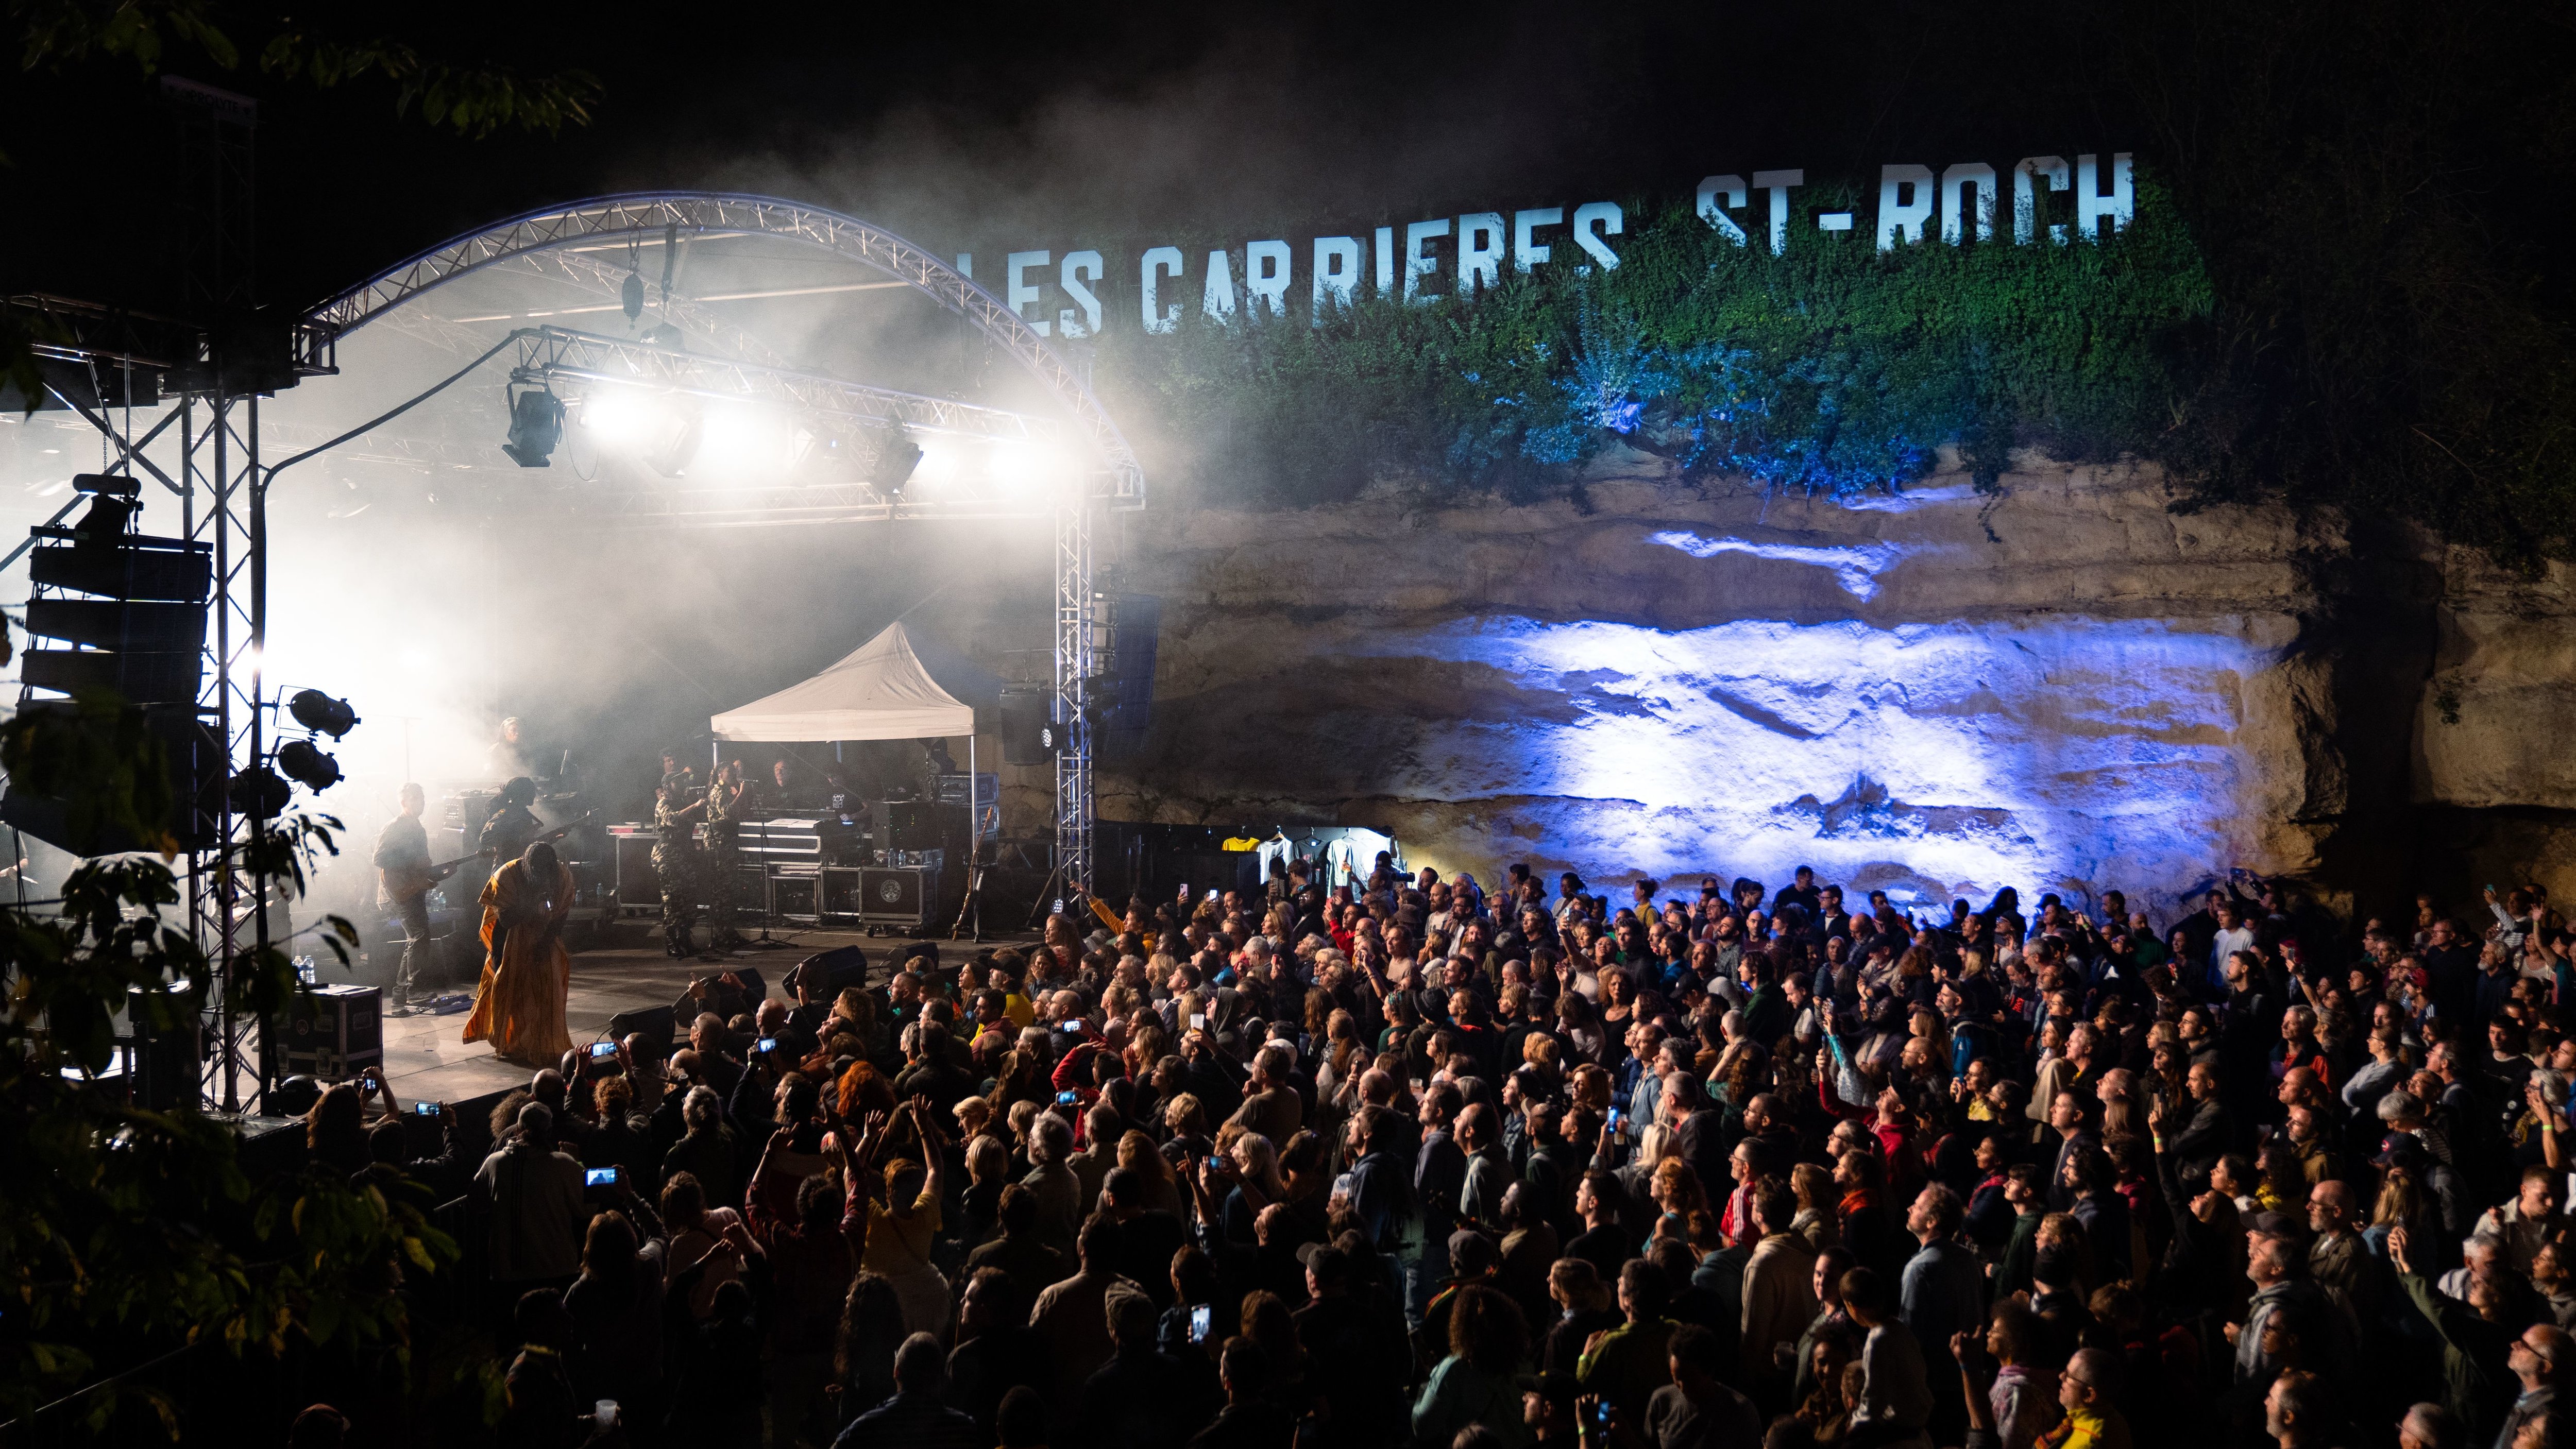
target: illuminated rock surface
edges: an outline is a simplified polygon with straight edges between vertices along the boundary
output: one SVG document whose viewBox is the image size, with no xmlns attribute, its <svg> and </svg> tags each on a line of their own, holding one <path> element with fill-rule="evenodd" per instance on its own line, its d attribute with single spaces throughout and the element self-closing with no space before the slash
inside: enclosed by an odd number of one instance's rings
<svg viewBox="0 0 2576 1449">
<path fill-rule="evenodd" d="M 1378 501 L 1284 514 L 1185 513 L 1129 583 L 1166 597 L 1154 745 L 1144 760 L 1106 772 L 1104 816 L 1221 822 L 1288 816 L 1393 826 L 1415 860 L 1488 878 L 1508 859 L 1606 877 L 1621 868 L 1777 878 L 1807 861 L 1832 878 L 1945 900 L 1949 893 L 2089 879 L 2172 893 L 2233 859 L 2305 865 L 2312 831 L 2258 824 L 2302 814 L 2311 787 L 2300 665 L 2284 660 L 2300 632 L 2297 551 L 2314 545 L 2285 513 L 2176 517 L 2153 478 L 2126 470 L 2011 477 L 1999 502 L 1950 479 L 1864 505 L 1695 494 L 1662 481 L 1660 461 L 1636 455 L 1586 491 L 1590 507 L 1492 505 L 1417 511 Z"/>
</svg>

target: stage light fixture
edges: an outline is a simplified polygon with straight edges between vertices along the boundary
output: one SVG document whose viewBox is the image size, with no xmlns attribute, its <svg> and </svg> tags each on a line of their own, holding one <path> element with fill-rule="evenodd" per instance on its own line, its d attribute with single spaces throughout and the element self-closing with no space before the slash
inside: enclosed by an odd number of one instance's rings
<svg viewBox="0 0 2576 1449">
<path fill-rule="evenodd" d="M 668 478 L 682 478 L 698 452 L 704 437 L 705 423 L 703 408 L 695 398 L 677 399 L 677 426 L 667 434 L 667 440 L 647 453 L 644 461 L 655 471 Z"/>
<path fill-rule="evenodd" d="M 512 417 L 503 451 L 522 468 L 548 467 L 550 455 L 561 439 L 564 411 L 562 403 L 550 391 L 539 388 L 519 392 L 512 401 Z"/>
<path fill-rule="evenodd" d="M 271 768 L 261 765 L 234 775 L 229 783 L 228 796 L 234 813 L 265 819 L 274 817 L 284 810 L 291 798 L 291 787 Z"/>
<path fill-rule="evenodd" d="M 278 765 L 289 777 L 318 793 L 337 783 L 343 776 L 335 758 L 321 750 L 309 740 L 291 740 L 280 746 L 277 752 Z"/>
<path fill-rule="evenodd" d="M 698 451 L 699 465 L 703 470 L 744 477 L 774 475 L 787 467 L 794 433 L 784 416 L 775 411 L 747 403 L 719 403 L 706 411 L 702 444 Z"/>
<path fill-rule="evenodd" d="M 873 490 L 890 503 L 900 501 L 907 485 L 923 456 L 922 449 L 907 435 L 897 432 L 884 443 L 870 469 L 869 482 Z"/>
<path fill-rule="evenodd" d="M 303 689 L 288 700 L 289 712 L 298 724 L 309 730 L 329 735 L 335 740 L 342 738 L 360 721 L 347 702 L 332 698 L 315 689 Z"/>
</svg>

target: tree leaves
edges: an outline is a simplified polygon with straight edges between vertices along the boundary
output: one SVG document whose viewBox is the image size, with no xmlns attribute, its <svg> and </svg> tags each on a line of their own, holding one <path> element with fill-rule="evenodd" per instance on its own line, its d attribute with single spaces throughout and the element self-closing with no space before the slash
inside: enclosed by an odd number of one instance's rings
<svg viewBox="0 0 2576 1449">
<path fill-rule="evenodd" d="M 284 941 L 245 950 L 221 973 L 186 932 L 181 885 L 166 861 L 144 853 L 87 860 L 70 874 L 52 914 L 0 907 L 0 966 L 11 986 L 0 1022 L 0 1160 L 11 1164 L 0 1212 L 0 1418 L 24 1414 L 96 1372 L 99 1345 L 203 1344 L 208 1351 L 279 1353 L 296 1340 L 401 1340 L 406 1330 L 398 1264 L 433 1273 L 456 1260 L 457 1247 L 418 1210 L 321 1166 L 255 1185 L 241 1171 L 233 1129 L 189 1111 L 133 1109 L 84 1078 L 107 1067 L 119 1008 L 156 1035 L 194 1026 L 220 980 L 237 1015 L 275 1013 L 299 987 Z M 104 695 L 40 723 L 23 714 L 0 732 L 0 760 L 27 784 L 136 826 L 150 800 L 138 781 L 162 777 L 151 736 L 127 727 L 128 709 Z M 238 880 L 247 897 L 298 895 L 314 855 L 335 848 L 336 819 L 295 816 L 213 857 L 209 869 Z M 352 924 L 331 916 L 318 932 L 337 951 L 355 941 Z M 99 1395 L 88 1417 L 101 1424 L 127 1396 Z"/>
</svg>

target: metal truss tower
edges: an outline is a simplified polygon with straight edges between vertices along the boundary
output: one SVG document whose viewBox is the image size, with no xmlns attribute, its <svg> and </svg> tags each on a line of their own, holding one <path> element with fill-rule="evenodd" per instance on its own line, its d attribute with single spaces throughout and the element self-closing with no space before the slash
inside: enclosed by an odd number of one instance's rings
<svg viewBox="0 0 2576 1449">
<path fill-rule="evenodd" d="M 1058 736 L 1055 763 L 1055 863 L 1067 892 L 1087 896 L 1093 891 L 1095 850 L 1094 725 L 1089 698 L 1098 670 L 1098 626 L 1092 512 L 1087 490 L 1077 488 L 1057 506 L 1054 523 L 1053 696 L 1050 715 Z"/>
<path fill-rule="evenodd" d="M 263 824 L 234 811 L 230 781 L 263 755 L 259 670 L 265 625 L 265 550 L 258 504 L 262 484 L 257 390 L 256 329 L 247 325 L 256 305 L 255 104 L 246 98 L 167 76 L 162 86 L 177 119 L 183 288 L 187 309 L 207 327 L 183 385 L 180 490 L 186 540 L 211 547 L 213 587 L 198 716 L 224 750 L 221 784 L 211 791 L 209 842 L 190 856 L 188 878 L 193 934 L 219 972 L 210 1002 L 203 1097 L 213 1108 L 238 1113 L 246 1061 L 254 1082 L 265 1085 L 265 1065 L 253 1055 L 259 1022 L 236 1016 L 231 1007 L 233 976 L 243 952 L 268 945 L 268 902 L 245 896 L 239 866 Z"/>
</svg>

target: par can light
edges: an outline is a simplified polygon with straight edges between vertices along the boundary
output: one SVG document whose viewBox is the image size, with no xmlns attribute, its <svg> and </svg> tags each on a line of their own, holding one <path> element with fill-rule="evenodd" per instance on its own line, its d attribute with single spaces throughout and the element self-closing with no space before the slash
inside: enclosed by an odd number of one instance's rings
<svg viewBox="0 0 2576 1449">
<path fill-rule="evenodd" d="M 277 752 L 278 764 L 285 774 L 318 794 L 336 783 L 344 776 L 334 757 L 325 753 L 308 740 L 293 740 L 282 745 Z"/>
<path fill-rule="evenodd" d="M 347 701 L 332 698 L 315 689 L 304 689 L 291 696 L 288 702 L 289 712 L 299 725 L 309 730 L 328 735 L 335 740 L 342 738 L 360 721 Z"/>
<path fill-rule="evenodd" d="M 291 786 L 274 771 L 263 764 L 237 774 L 229 781 L 228 794 L 234 813 L 261 819 L 273 818 L 285 809 L 291 798 Z"/>
</svg>

